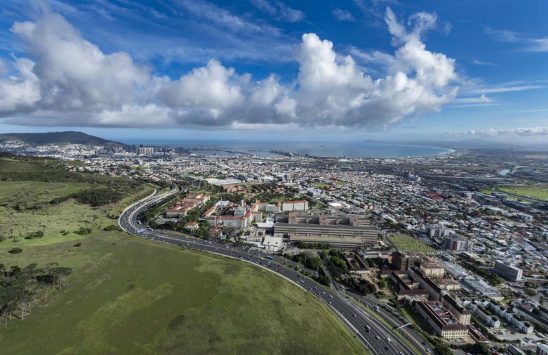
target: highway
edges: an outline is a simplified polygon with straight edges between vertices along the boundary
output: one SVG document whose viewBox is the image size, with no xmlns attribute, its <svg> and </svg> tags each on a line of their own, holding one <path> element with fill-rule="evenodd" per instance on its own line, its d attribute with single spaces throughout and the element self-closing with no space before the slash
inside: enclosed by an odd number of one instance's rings
<svg viewBox="0 0 548 355">
<path fill-rule="evenodd" d="M 413 354 L 412 350 L 389 330 L 352 301 L 349 295 L 344 295 L 336 290 L 328 289 L 293 268 L 294 264 L 282 257 L 267 258 L 263 253 L 250 251 L 249 248 L 233 246 L 212 241 L 208 241 L 184 235 L 167 235 L 165 231 L 152 229 L 140 223 L 138 216 L 152 206 L 178 193 L 179 189 L 175 187 L 168 191 L 160 194 L 156 191 L 147 197 L 131 205 L 123 211 L 118 220 L 119 226 L 128 233 L 146 239 L 161 242 L 241 260 L 263 268 L 275 273 L 319 298 L 323 302 L 340 318 L 363 344 L 367 351 L 373 354 Z"/>
</svg>

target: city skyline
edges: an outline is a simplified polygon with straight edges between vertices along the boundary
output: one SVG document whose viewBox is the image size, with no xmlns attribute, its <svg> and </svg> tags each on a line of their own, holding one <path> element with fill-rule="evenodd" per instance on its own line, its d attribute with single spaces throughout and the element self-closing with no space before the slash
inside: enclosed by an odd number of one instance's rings
<svg viewBox="0 0 548 355">
<path fill-rule="evenodd" d="M 0 132 L 48 131 L 72 128 L 112 138 L 196 138 L 249 139 L 249 135 L 294 140 L 312 137 L 318 140 L 348 139 L 417 140 L 443 135 L 448 140 L 484 139 L 516 142 L 543 143 L 548 135 L 546 98 L 548 82 L 547 68 L 548 40 L 542 21 L 548 5 L 539 1 L 519 5 L 511 2 L 444 4 L 426 0 L 413 5 L 391 1 L 303 2 L 285 2 L 255 0 L 247 2 L 223 2 L 189 1 L 141 3 L 91 1 L 83 3 L 67 1 L 29 2 L 6 1 L 1 10 L 0 69 Z"/>
</svg>

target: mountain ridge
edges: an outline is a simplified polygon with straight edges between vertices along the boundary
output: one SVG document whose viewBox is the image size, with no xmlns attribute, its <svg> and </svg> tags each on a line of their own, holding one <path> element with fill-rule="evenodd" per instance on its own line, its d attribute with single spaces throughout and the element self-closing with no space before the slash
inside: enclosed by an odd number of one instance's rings
<svg viewBox="0 0 548 355">
<path fill-rule="evenodd" d="M 109 140 L 77 131 L 61 131 L 57 132 L 33 133 L 6 133 L 0 134 L 0 141 L 15 140 L 21 141 L 28 144 L 34 145 L 57 144 L 78 144 L 93 145 L 122 146 L 126 146 L 126 144 L 115 141 Z"/>
</svg>

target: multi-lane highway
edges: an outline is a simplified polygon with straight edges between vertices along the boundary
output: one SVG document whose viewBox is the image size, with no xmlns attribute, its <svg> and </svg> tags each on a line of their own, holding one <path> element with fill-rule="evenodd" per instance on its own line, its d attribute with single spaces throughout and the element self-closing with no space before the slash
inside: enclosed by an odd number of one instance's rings
<svg viewBox="0 0 548 355">
<path fill-rule="evenodd" d="M 349 328 L 362 343 L 369 352 L 375 354 L 413 354 L 413 351 L 387 328 L 350 300 L 350 296 L 342 294 L 335 290 L 325 288 L 320 284 L 291 267 L 290 262 L 280 257 L 272 257 L 256 251 L 252 251 L 248 248 L 233 246 L 216 242 L 203 240 L 184 235 L 168 235 L 165 231 L 152 229 L 140 223 L 138 216 L 152 206 L 178 193 L 179 189 L 175 187 L 169 191 L 160 194 L 155 192 L 144 199 L 133 204 L 124 210 L 119 219 L 119 226 L 129 233 L 147 239 L 162 242 L 237 259 L 262 267 L 283 277 L 318 298 L 328 306 Z"/>
</svg>

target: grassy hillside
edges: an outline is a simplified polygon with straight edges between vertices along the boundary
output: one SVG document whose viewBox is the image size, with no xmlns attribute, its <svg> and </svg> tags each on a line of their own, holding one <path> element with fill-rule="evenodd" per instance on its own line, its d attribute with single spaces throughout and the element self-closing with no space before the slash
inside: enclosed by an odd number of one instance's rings
<svg viewBox="0 0 548 355">
<path fill-rule="evenodd" d="M 132 239 L 111 233 L 107 235 L 87 238 L 78 249 L 66 242 L 36 247 L 19 255 L 8 255 L 4 262 L 22 264 L 32 261 L 42 263 L 53 260 L 73 268 L 73 273 L 68 280 L 68 289 L 53 294 L 47 306 L 36 308 L 28 319 L 10 321 L 8 328 L 0 330 L 0 342 L 5 353 L 71 353 L 86 354 L 109 353 L 176 353 L 203 354 L 207 353 L 238 354 L 244 353 L 257 354 L 295 353 L 312 354 L 358 354 L 361 348 L 338 320 L 311 296 L 271 273 L 241 262 Z"/>
<path fill-rule="evenodd" d="M 274 354 L 291 353 L 314 354 L 356 354 L 362 351 L 361 346 L 336 317 L 314 298 L 295 286 L 266 271 L 242 262 L 137 239 L 119 231 L 103 229 L 116 221 L 108 216 L 117 214 L 132 200 L 149 193 L 152 187 L 148 185 L 134 186 L 132 195 L 127 192 L 127 183 L 106 178 L 72 174 L 64 175 L 54 161 L 49 161 L 44 168 L 42 160 L 20 161 L 3 161 L 10 169 L 0 171 L 0 178 L 8 173 L 13 179 L 0 182 L 0 225 L 14 229 L 16 237 L 0 241 L 0 262 L 9 266 L 36 263 L 40 266 L 53 262 L 72 269 L 63 289 L 50 292 L 46 302 L 44 293 L 39 293 L 32 314 L 23 320 L 15 319 L 8 322 L 7 329 L 0 325 L 1 354 L 103 354 L 108 353 L 131 354 Z M 125 191 L 127 198 L 95 208 L 64 197 L 99 186 L 109 186 Z M 26 233 L 44 231 L 44 237 L 24 240 Z M 14 166 L 23 178 L 33 177 L 38 180 L 17 181 Z M 60 176 L 64 182 L 45 181 L 47 176 Z M 14 245 L 24 250 L 19 254 L 7 253 Z M 90 228 L 89 234 L 74 233 L 81 228 Z M 61 197 L 61 202 L 52 205 L 49 201 Z"/>
</svg>

